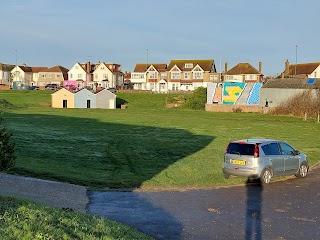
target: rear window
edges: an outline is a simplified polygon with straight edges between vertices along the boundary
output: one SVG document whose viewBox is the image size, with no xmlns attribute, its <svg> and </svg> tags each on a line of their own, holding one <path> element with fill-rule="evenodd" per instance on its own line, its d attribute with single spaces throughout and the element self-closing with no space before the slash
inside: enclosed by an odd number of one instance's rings
<svg viewBox="0 0 320 240">
<path fill-rule="evenodd" d="M 254 152 L 255 146 L 254 144 L 247 144 L 241 143 L 243 144 L 237 143 L 231 143 L 228 145 L 227 152 L 227 153 L 231 154 L 235 154 L 246 155 L 254 156 Z"/>
</svg>

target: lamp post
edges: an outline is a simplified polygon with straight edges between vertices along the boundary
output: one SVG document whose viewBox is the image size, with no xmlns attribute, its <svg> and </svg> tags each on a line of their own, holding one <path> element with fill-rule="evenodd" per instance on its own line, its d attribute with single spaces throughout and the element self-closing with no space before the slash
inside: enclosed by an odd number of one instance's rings
<svg viewBox="0 0 320 240">
<path fill-rule="evenodd" d="M 295 61 L 296 59 L 295 70 L 295 79 L 297 76 L 297 59 L 298 55 L 297 57 L 298 53 L 298 45 L 294 46 L 296 47 L 296 57 Z"/>
</svg>

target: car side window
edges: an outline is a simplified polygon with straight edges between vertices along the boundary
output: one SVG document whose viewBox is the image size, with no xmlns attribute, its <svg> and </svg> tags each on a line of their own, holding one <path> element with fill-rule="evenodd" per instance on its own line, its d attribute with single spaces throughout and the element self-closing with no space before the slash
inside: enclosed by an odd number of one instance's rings
<svg viewBox="0 0 320 240">
<path fill-rule="evenodd" d="M 278 143 L 272 143 L 268 144 L 269 146 L 269 155 L 281 155 Z"/>
<path fill-rule="evenodd" d="M 261 147 L 265 155 L 270 155 L 269 150 L 269 144 L 265 145 L 264 145 Z"/>
<path fill-rule="evenodd" d="M 292 147 L 285 143 L 280 143 L 280 145 L 281 151 L 283 155 L 293 155 L 294 149 Z"/>
</svg>

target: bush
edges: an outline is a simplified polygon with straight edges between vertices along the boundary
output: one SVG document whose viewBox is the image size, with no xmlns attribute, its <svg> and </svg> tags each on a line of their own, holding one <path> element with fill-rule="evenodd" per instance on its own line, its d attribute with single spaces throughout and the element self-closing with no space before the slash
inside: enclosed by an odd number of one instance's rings
<svg viewBox="0 0 320 240">
<path fill-rule="evenodd" d="M 287 100 L 280 103 L 277 107 L 273 109 L 270 113 L 274 115 L 288 115 L 300 117 L 304 116 L 305 112 L 308 116 L 316 116 L 320 110 L 320 96 L 318 92 L 318 94 L 314 94 L 311 89 L 308 89 L 299 94 L 298 94 Z"/>
<path fill-rule="evenodd" d="M 8 132 L 6 128 L 2 127 L 0 130 L 0 171 L 4 171 L 9 169 L 14 166 L 16 157 L 15 155 L 14 148 L 14 142 L 12 142 L 11 138 L 12 134 Z M 0 116 L 0 124 L 2 120 Z"/>
<path fill-rule="evenodd" d="M 207 89 L 203 87 L 200 87 L 193 91 L 193 92 L 191 96 L 187 101 L 187 106 L 192 109 L 197 110 L 203 110 L 205 109 L 205 105 L 207 100 Z"/>
</svg>

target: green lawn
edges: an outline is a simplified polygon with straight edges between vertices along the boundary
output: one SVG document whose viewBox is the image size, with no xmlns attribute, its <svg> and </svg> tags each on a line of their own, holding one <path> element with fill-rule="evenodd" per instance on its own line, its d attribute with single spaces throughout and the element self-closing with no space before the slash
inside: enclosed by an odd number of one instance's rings
<svg viewBox="0 0 320 240">
<path fill-rule="evenodd" d="M 298 118 L 264 115 L 249 113 L 216 113 L 178 109 L 164 109 L 166 94 L 139 94 L 117 93 L 118 98 L 128 103 L 128 109 L 105 110 L 101 109 L 53 109 L 49 108 L 51 96 L 48 91 L 0 91 L 0 98 L 5 99 L 18 108 L 5 108 L 4 123 L 11 132 L 16 143 L 17 161 L 11 173 L 69 182 L 99 189 L 125 187 L 208 187 L 245 182 L 243 178 L 224 179 L 221 170 L 224 151 L 229 140 L 257 137 L 283 139 L 308 155 L 311 165 L 319 161 L 320 149 L 320 124 L 311 121 L 305 122 Z"/>
<path fill-rule="evenodd" d="M 66 211 L 54 208 L 45 207 L 45 206 L 18 199 L 0 196 L 0 239 L 12 240 L 19 239 L 31 240 L 44 239 L 63 239 L 67 240 L 80 239 L 86 240 L 101 239 L 150 239 L 152 238 L 130 227 L 111 220 L 71 211 Z"/>
</svg>

